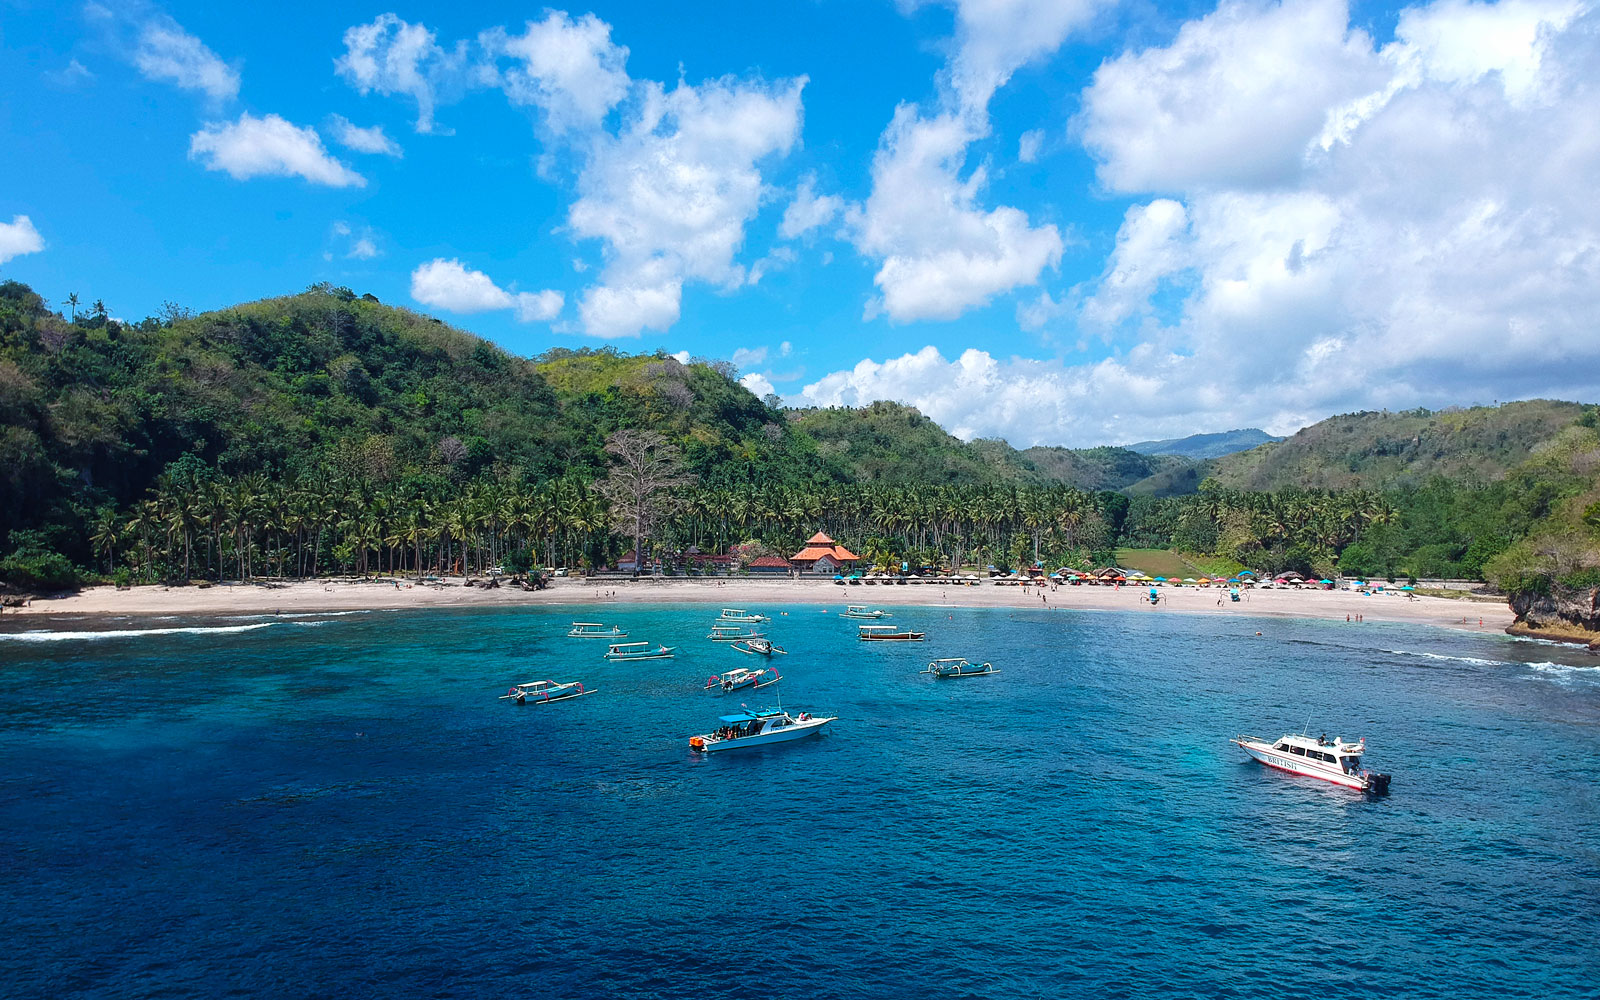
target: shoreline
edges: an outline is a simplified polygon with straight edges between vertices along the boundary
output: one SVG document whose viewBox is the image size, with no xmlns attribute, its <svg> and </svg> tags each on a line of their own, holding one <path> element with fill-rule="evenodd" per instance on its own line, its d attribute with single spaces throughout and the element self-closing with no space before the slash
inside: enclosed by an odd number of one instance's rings
<svg viewBox="0 0 1600 1000">
<path fill-rule="evenodd" d="M 1227 600 L 1227 591 L 1197 588 L 1161 589 L 1161 604 L 1150 607 L 1144 587 L 1059 587 L 1055 589 L 927 584 L 838 586 L 830 580 L 748 579 L 601 580 L 556 579 L 547 590 L 530 592 L 504 587 L 492 590 L 463 586 L 461 577 L 433 583 L 324 580 L 183 587 L 142 586 L 123 591 L 105 585 L 60 598 L 35 598 L 27 608 L 8 608 L 0 617 L 0 632 L 38 629 L 55 617 L 102 618 L 227 615 L 411 609 L 434 607 L 602 606 L 648 603 L 696 603 L 744 606 L 766 603 L 994 608 L 1052 608 L 1078 610 L 1146 610 L 1150 613 L 1223 614 L 1329 620 L 1340 619 L 1426 624 L 1463 631 L 1505 633 L 1516 619 L 1508 606 L 1484 603 L 1468 606 L 1450 598 L 1312 590 L 1246 591 L 1238 604 Z"/>
</svg>

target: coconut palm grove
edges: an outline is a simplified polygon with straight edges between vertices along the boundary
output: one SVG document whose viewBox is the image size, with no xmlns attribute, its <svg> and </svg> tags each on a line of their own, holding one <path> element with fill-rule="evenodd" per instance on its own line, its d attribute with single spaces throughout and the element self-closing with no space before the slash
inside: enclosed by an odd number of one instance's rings
<svg viewBox="0 0 1600 1000">
<path fill-rule="evenodd" d="M 334 285 L 195 316 L 176 304 L 137 323 L 113 319 L 102 303 L 50 303 L 25 284 L 0 284 L 0 574 L 15 589 L 68 588 L 92 581 L 174 584 L 338 574 L 521 573 L 558 566 L 574 572 L 639 564 L 658 574 L 745 572 L 762 557 L 788 557 L 820 528 L 861 555 L 859 569 L 964 571 L 1101 567 L 1167 549 L 1201 572 L 1486 579 L 1511 588 L 1581 587 L 1595 571 L 1581 553 L 1600 518 L 1593 467 L 1575 459 L 1598 448 L 1596 407 L 1538 401 L 1447 413 L 1358 414 L 1330 419 L 1280 443 L 1200 461 L 1117 448 L 1016 450 L 998 440 L 958 441 L 908 406 L 882 402 L 859 410 L 791 409 L 747 391 L 727 361 L 559 347 L 528 360 L 431 318 Z M 644 477 L 626 475 L 639 460 L 649 460 Z"/>
</svg>

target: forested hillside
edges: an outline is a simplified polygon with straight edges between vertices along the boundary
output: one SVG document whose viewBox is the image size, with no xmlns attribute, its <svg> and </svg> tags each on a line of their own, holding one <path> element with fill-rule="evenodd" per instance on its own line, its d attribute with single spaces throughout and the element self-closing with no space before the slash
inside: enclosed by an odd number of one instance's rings
<svg viewBox="0 0 1600 1000">
<path fill-rule="evenodd" d="M 1596 409 L 1545 401 L 1447 413 L 1359 414 L 1327 420 L 1281 443 L 1202 463 L 1117 448 L 1016 450 L 1001 441 L 960 442 L 910 406 L 782 411 L 752 396 L 725 362 L 561 348 L 527 360 L 436 320 L 331 286 L 193 317 L 177 307 L 133 325 L 113 320 L 102 306 L 64 317 L 24 284 L 3 283 L 0 298 L 0 580 L 35 589 L 108 576 L 129 582 L 518 567 L 540 562 L 587 567 L 616 561 L 637 530 L 651 553 L 789 551 L 819 527 L 848 542 L 877 565 L 1104 565 L 1118 546 L 1167 548 L 1235 560 L 1258 569 L 1367 575 L 1492 576 L 1517 593 L 1550 593 L 1580 585 L 1598 565 Z M 614 487 L 628 438 L 661 460 L 649 510 Z"/>
<path fill-rule="evenodd" d="M 1263 444 L 1283 440 L 1256 428 L 1247 428 L 1214 433 L 1195 434 L 1182 438 L 1139 442 L 1125 446 L 1128 450 L 1151 455 L 1173 455 L 1195 460 L 1211 459 L 1254 448 Z"/>
<path fill-rule="evenodd" d="M 1433 476 L 1484 482 L 1497 481 L 1553 440 L 1581 414 L 1581 404 L 1533 399 L 1494 407 L 1462 408 L 1442 411 L 1366 412 L 1334 416 L 1305 428 L 1285 440 L 1215 459 L 1205 472 L 1230 489 L 1269 490 L 1291 487 L 1310 489 L 1384 489 L 1420 486 Z"/>
</svg>

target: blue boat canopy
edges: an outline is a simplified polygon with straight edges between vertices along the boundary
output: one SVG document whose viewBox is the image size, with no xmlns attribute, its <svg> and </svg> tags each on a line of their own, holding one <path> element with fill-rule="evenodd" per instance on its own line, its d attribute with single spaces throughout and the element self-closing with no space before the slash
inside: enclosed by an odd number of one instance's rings
<svg viewBox="0 0 1600 1000">
<path fill-rule="evenodd" d="M 778 714 L 777 709 L 766 708 L 761 710 L 748 711 L 719 717 L 719 721 L 728 724 L 736 724 L 768 717 Z"/>
</svg>

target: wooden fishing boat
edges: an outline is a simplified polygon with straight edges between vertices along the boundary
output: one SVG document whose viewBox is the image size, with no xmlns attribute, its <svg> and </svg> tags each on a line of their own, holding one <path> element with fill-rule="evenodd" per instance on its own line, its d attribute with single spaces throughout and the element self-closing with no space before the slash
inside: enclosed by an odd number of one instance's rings
<svg viewBox="0 0 1600 1000">
<path fill-rule="evenodd" d="M 612 644 L 604 655 L 606 659 L 617 661 L 648 660 L 673 658 L 675 647 L 666 647 L 662 645 L 653 645 L 647 642 L 632 642 L 634 643 Z"/>
<path fill-rule="evenodd" d="M 964 658 L 941 658 L 930 662 L 924 673 L 932 674 L 935 679 L 948 679 L 996 674 L 1000 671 L 988 663 L 974 664 Z"/>
<path fill-rule="evenodd" d="M 859 627 L 858 639 L 865 641 L 921 641 L 925 639 L 926 633 L 889 625 L 863 625 Z"/>
<path fill-rule="evenodd" d="M 629 633 L 618 626 L 607 626 L 603 623 L 581 622 L 573 622 L 568 633 L 568 637 L 584 638 L 625 638 Z"/>
<path fill-rule="evenodd" d="M 745 653 L 770 657 L 775 654 L 786 655 L 788 651 L 773 643 L 770 639 L 759 637 L 751 637 L 731 644 L 733 649 Z"/>
<path fill-rule="evenodd" d="M 864 606 L 848 606 L 844 612 L 839 613 L 838 617 L 849 619 L 866 620 L 876 620 L 893 617 L 893 615 L 880 609 L 870 609 Z"/>
<path fill-rule="evenodd" d="M 772 621 L 770 617 L 742 609 L 723 608 L 717 622 L 718 624 L 725 623 L 763 623 Z"/>
<path fill-rule="evenodd" d="M 587 689 L 579 681 L 560 683 L 549 680 L 540 680 L 513 685 L 505 695 L 499 696 L 499 700 L 513 700 L 517 705 L 530 704 L 540 704 L 571 699 L 597 693 L 597 689 Z"/>
</svg>

